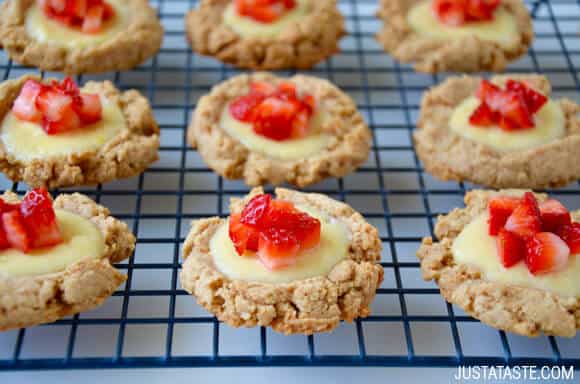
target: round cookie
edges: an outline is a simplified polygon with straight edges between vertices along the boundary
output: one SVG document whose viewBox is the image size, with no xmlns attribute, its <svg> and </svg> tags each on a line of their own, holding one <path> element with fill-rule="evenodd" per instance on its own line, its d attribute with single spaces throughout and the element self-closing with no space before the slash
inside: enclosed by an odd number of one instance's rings
<svg viewBox="0 0 580 384">
<path fill-rule="evenodd" d="M 341 320 L 352 321 L 359 317 L 367 317 L 370 313 L 370 304 L 383 278 L 383 269 L 378 263 L 381 256 L 381 242 L 377 229 L 365 222 L 361 215 L 345 204 L 318 194 L 304 193 L 283 189 L 276 189 L 275 193 L 277 198 L 319 211 L 344 225 L 350 233 L 347 256 L 332 267 L 327 275 L 281 283 L 270 283 L 233 279 L 227 276 L 217 268 L 210 250 L 210 241 L 226 220 L 216 217 L 195 221 L 185 242 L 183 250 L 184 260 L 180 278 L 182 287 L 196 298 L 198 303 L 230 326 L 238 327 L 271 326 L 275 331 L 287 334 L 325 332 L 336 328 Z M 232 199 L 230 209 L 231 213 L 239 213 L 254 196 L 263 193 L 262 188 L 255 188 L 243 199 Z"/>
<path fill-rule="evenodd" d="M 93 258 L 79 257 L 77 261 L 56 272 L 32 275 L 9 275 L 3 272 L 0 263 L 0 331 L 53 322 L 61 318 L 81 312 L 90 310 L 102 304 L 127 278 L 111 264 L 127 259 L 135 248 L 135 238 L 126 225 L 110 216 L 108 210 L 85 196 L 76 193 L 58 196 L 53 203 L 54 208 L 72 213 L 90 221 L 98 229 L 104 241 L 104 251 L 101 258 Z M 7 192 L 1 197 L 8 202 L 17 203 L 19 198 L 13 193 Z M 37 259 L 44 255 L 35 255 Z"/>
<path fill-rule="evenodd" d="M 29 32 L 27 25 L 27 18 L 32 7 L 36 7 L 36 0 L 6 0 L 0 7 L 0 44 L 6 51 L 11 59 L 24 65 L 36 67 L 42 70 L 64 72 L 70 74 L 97 73 L 111 71 L 121 71 L 130 69 L 135 67 L 157 53 L 161 46 L 163 38 L 163 29 L 157 17 L 155 10 L 151 8 L 147 0 L 112 0 L 116 10 L 123 9 L 123 17 L 127 18 L 126 24 L 118 32 L 106 39 L 82 46 L 74 46 L 72 39 L 64 42 L 51 41 L 49 37 L 42 41 Z"/>
<path fill-rule="evenodd" d="M 455 209 L 447 215 L 439 217 L 435 230 L 438 242 L 429 237 L 424 239 L 417 255 L 420 260 L 422 275 L 425 280 L 434 280 L 438 285 L 442 295 L 447 301 L 460 307 L 470 315 L 495 328 L 531 337 L 542 334 L 573 337 L 580 328 L 580 298 L 533 287 L 488 280 L 482 270 L 474 265 L 457 262 L 453 252 L 453 242 L 466 227 L 487 210 L 489 200 L 496 196 L 521 196 L 524 191 L 520 190 L 485 191 L 476 190 L 466 194 L 465 199 L 466 207 L 462 209 Z M 580 222 L 580 210 L 571 213 L 573 221 Z M 545 201 L 548 197 L 543 194 L 536 194 L 538 201 Z"/>
<path fill-rule="evenodd" d="M 430 0 L 382 0 L 377 16 L 384 22 L 383 29 L 375 36 L 384 49 L 402 63 L 414 63 L 415 70 L 419 72 L 432 73 L 449 71 L 466 72 L 493 71 L 498 72 L 504 70 L 509 63 L 526 53 L 533 40 L 533 29 L 531 17 L 526 7 L 521 0 L 502 0 L 498 10 L 512 16 L 514 20 L 518 36 L 508 43 L 502 44 L 491 40 L 468 34 L 464 35 L 456 35 L 446 39 L 436 38 L 418 32 L 411 25 L 408 18 L 409 12 L 412 8 Z"/>
<path fill-rule="evenodd" d="M 238 67 L 258 70 L 295 69 L 308 69 L 339 51 L 338 41 L 345 35 L 344 18 L 337 8 L 335 0 L 298 0 L 298 6 L 305 9 L 304 14 L 288 23 L 277 33 L 248 34 L 237 30 L 226 22 L 224 14 L 233 4 L 233 0 L 202 0 L 198 8 L 190 12 L 186 18 L 187 36 L 193 48 L 197 53 L 215 58 Z"/>
<path fill-rule="evenodd" d="M 286 182 L 301 187 L 313 184 L 329 177 L 341 177 L 351 172 L 366 161 L 371 145 L 371 133 L 357 109 L 355 104 L 349 97 L 328 81 L 310 76 L 298 75 L 288 79 L 283 79 L 267 73 L 257 73 L 250 75 L 242 75 L 234 77 L 214 87 L 209 94 L 200 99 L 188 131 L 188 138 L 191 145 L 197 148 L 207 165 L 219 174 L 229 179 L 243 179 L 249 185 L 256 186 L 268 183 L 279 184 Z M 238 139 L 230 135 L 221 125 L 222 113 L 233 100 L 248 93 L 252 83 L 258 81 L 277 85 L 286 81 L 293 83 L 299 92 L 306 92 L 314 97 L 326 115 L 320 124 L 320 131 L 329 138 L 319 150 L 306 156 L 294 158 L 282 158 L 275 154 L 267 154 L 266 147 L 272 147 L 277 144 L 272 139 L 259 148 L 250 149 Z"/>
<path fill-rule="evenodd" d="M 502 151 L 485 144 L 468 139 L 450 129 L 450 119 L 455 108 L 467 98 L 474 95 L 480 83 L 480 78 L 464 76 L 451 78 L 429 90 L 423 97 L 417 130 L 414 134 L 415 146 L 418 155 L 427 171 L 442 180 L 467 181 L 494 188 L 533 188 L 537 189 L 563 186 L 580 178 L 580 153 L 577 149 L 580 145 L 580 120 L 577 115 L 580 110 L 580 106 L 568 99 L 553 100 L 554 104 L 561 109 L 564 121 L 564 133 L 562 137 L 532 148 L 518 150 Z M 500 84 L 509 78 L 527 83 L 547 96 L 552 92 L 549 81 L 542 75 L 506 75 L 492 77 L 491 81 Z"/>
<path fill-rule="evenodd" d="M 114 135 L 97 148 L 83 151 L 25 158 L 9 151 L 0 128 L 0 171 L 15 182 L 23 181 L 33 187 L 55 188 L 68 186 L 91 185 L 108 182 L 115 179 L 136 176 L 158 159 L 159 137 L 159 130 L 148 101 L 139 92 L 132 90 L 119 92 L 110 81 L 96 82 L 86 82 L 84 88 L 99 94 L 119 109 L 124 123 Z M 0 123 L 8 115 L 25 82 L 30 79 L 39 80 L 34 76 L 24 76 L 18 79 L 6 81 L 0 84 Z"/>
</svg>

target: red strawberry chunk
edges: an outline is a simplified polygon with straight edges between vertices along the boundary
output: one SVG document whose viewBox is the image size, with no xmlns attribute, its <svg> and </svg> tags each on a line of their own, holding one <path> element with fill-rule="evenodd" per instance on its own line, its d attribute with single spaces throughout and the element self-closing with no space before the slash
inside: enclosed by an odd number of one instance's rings
<svg viewBox="0 0 580 384">
<path fill-rule="evenodd" d="M 267 194 L 260 194 L 251 199 L 245 207 L 242 212 L 241 219 L 241 223 L 252 226 L 259 226 L 264 219 L 268 212 L 270 206 L 271 200 L 271 196 Z"/>
<path fill-rule="evenodd" d="M 257 251 L 258 249 L 259 232 L 254 228 L 248 225 L 241 223 L 241 214 L 236 214 L 230 216 L 229 223 L 229 236 L 239 256 L 244 255 L 246 251 Z"/>
<path fill-rule="evenodd" d="M 507 220 L 505 224 L 505 229 L 518 235 L 523 238 L 528 238 L 541 231 L 541 224 L 540 213 L 537 201 L 534 195 L 530 192 L 526 192 L 524 196 Z"/>
<path fill-rule="evenodd" d="M 504 229 L 501 229 L 496 239 L 497 247 L 501 262 L 505 268 L 510 268 L 526 258 L 526 243 L 517 235 Z"/>
<path fill-rule="evenodd" d="M 260 233 L 258 249 L 258 256 L 263 265 L 270 270 L 274 270 L 290 266 L 297 262 L 300 245 L 296 237 L 290 230 L 278 228 L 270 228 Z"/>
<path fill-rule="evenodd" d="M 270 23 L 276 21 L 288 11 L 294 8 L 296 4 L 294 0 L 235 0 L 236 11 L 241 15 L 249 17 L 261 23 Z"/>
<path fill-rule="evenodd" d="M 566 225 L 571 224 L 571 217 L 569 212 L 565 206 L 557 200 L 553 199 L 548 199 L 540 204 L 539 207 L 541 216 L 542 226 L 542 231 L 547 232 L 555 232 L 561 227 Z"/>
<path fill-rule="evenodd" d="M 52 205 L 52 199 L 46 190 L 42 189 L 36 189 L 28 193 L 22 201 L 20 209 L 24 224 L 31 238 L 33 248 L 40 248 L 49 246 L 53 246 L 62 242 L 63 240 L 55 212 Z"/>
<path fill-rule="evenodd" d="M 569 248 L 572 255 L 580 255 L 580 223 L 576 222 L 563 226 L 558 229 L 557 233 L 563 241 L 565 241 Z"/>
<path fill-rule="evenodd" d="M 493 15 L 496 9 L 500 4 L 501 0 L 433 0 L 432 7 L 434 13 L 441 23 L 453 26 L 459 26 L 470 21 L 487 21 L 493 19 Z"/>
<path fill-rule="evenodd" d="M 42 87 L 40 83 L 34 80 L 27 80 L 24 84 L 19 95 L 14 102 L 12 109 L 12 111 L 17 118 L 24 121 L 39 123 L 42 119 L 42 114 L 39 110 L 36 105 L 37 98 L 42 90 Z"/>
<path fill-rule="evenodd" d="M 280 83 L 277 87 L 269 83 L 263 82 L 252 82 L 249 94 L 236 98 L 229 106 L 229 111 L 235 119 L 252 124 L 255 133 L 276 141 L 301 138 L 307 136 L 310 126 L 310 119 L 314 112 L 316 105 L 314 98 L 310 95 L 299 98 L 295 85 L 288 81 Z"/>
<path fill-rule="evenodd" d="M 490 200 L 488 204 L 489 220 L 488 219 L 489 229 L 489 234 L 493 236 L 497 235 L 504 226 L 508 218 L 513 212 L 519 203 L 520 199 L 513 197 L 506 196 L 504 197 L 496 197 Z"/>
<path fill-rule="evenodd" d="M 2 220 L 0 220 L 0 250 L 2 250 L 9 249 L 11 246 L 9 241 L 7 237 L 6 231 L 4 229 L 2 222 Z"/>
<path fill-rule="evenodd" d="M 554 234 L 549 232 L 542 232 L 536 234 L 527 240 L 526 246 L 527 250 L 525 259 L 527 267 L 532 274 L 537 275 L 560 271 L 566 267 L 570 254 L 570 250 L 566 243 L 561 238 Z"/>
<path fill-rule="evenodd" d="M 7 240 L 11 247 L 15 248 L 25 253 L 30 251 L 32 247 L 32 241 L 25 227 L 25 224 L 19 210 L 13 210 L 8 212 L 3 213 L 1 217 L 2 221 L 2 225 L 5 232 Z"/>
<path fill-rule="evenodd" d="M 537 112 L 548 100 L 546 96 L 534 90 L 526 85 L 525 83 L 512 80 L 513 79 L 508 79 L 506 83 L 506 89 L 510 91 L 516 92 L 522 95 L 529 110 L 532 114 Z"/>
<path fill-rule="evenodd" d="M 115 12 L 111 5 L 103 0 L 40 0 L 39 3 L 46 16 L 67 26 L 73 28 L 78 29 L 86 33 L 97 33 L 101 31 L 103 23 L 115 16 Z"/>
<path fill-rule="evenodd" d="M 299 212 L 301 213 L 297 213 L 295 220 L 297 224 L 294 224 L 293 228 L 296 233 L 296 236 L 300 244 L 300 250 L 307 250 L 316 247 L 320 243 L 321 231 L 321 222 L 317 219 L 305 213 Z"/>
<path fill-rule="evenodd" d="M 506 81 L 506 88 L 502 89 L 486 80 L 482 80 L 476 95 L 480 99 L 481 103 L 478 108 L 474 111 L 470 117 L 470 123 L 476 126 L 480 126 L 485 127 L 493 125 L 498 125 L 506 131 L 510 131 L 533 128 L 535 124 L 533 116 L 545 103 L 548 98 L 528 87 L 523 83 L 512 80 Z"/>
<path fill-rule="evenodd" d="M 101 120 L 102 116 L 102 104 L 99 95 L 95 94 L 80 94 L 81 100 L 80 106 L 77 106 L 77 111 L 80 119 L 83 124 L 88 125 L 93 124 Z"/>
</svg>

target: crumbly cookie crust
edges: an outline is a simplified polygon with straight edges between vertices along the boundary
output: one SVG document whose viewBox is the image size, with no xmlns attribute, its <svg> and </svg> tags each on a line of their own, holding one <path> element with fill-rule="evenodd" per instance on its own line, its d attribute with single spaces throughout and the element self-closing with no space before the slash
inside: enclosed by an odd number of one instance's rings
<svg viewBox="0 0 580 384">
<path fill-rule="evenodd" d="M 47 42 L 39 42 L 27 33 L 25 25 L 26 10 L 37 0 L 6 0 L 0 7 L 0 43 L 13 60 L 24 65 L 37 67 L 42 70 L 64 72 L 70 74 L 95 73 L 128 70 L 140 64 L 158 52 L 161 46 L 163 38 L 163 29 L 158 19 L 154 9 L 150 7 L 147 0 L 126 0 L 126 5 L 129 9 L 128 14 L 130 18 L 126 31 L 117 35 L 110 39 L 90 47 L 77 48 L 58 45 Z"/>
<path fill-rule="evenodd" d="M 100 259 L 85 259 L 71 265 L 61 272 L 35 276 L 12 277 L 0 274 L 0 331 L 53 322 L 63 317 L 92 309 L 100 305 L 125 281 L 126 277 L 111 264 L 128 258 L 134 250 L 135 238 L 128 228 L 126 224 L 110 216 L 108 209 L 97 204 L 86 196 L 76 193 L 75 194 L 61 195 L 56 198 L 53 204 L 55 208 L 66 210 L 90 220 L 102 233 L 105 244 L 104 256 Z M 14 193 L 7 192 L 1 198 L 15 202 L 19 199 Z"/>
<path fill-rule="evenodd" d="M 242 75 L 234 77 L 214 87 L 210 93 L 199 100 L 188 131 L 188 139 L 191 145 L 197 148 L 200 154 L 208 165 L 219 174 L 229 179 L 243 179 L 248 185 L 255 186 L 270 183 L 277 185 L 286 182 L 302 188 L 328 177 L 341 177 L 353 171 L 367 159 L 371 143 L 371 133 L 354 103 L 349 97 L 328 81 L 308 76 L 298 75 L 288 79 L 283 79 L 268 73 L 256 73 L 249 75 Z M 329 117 L 320 129 L 325 133 L 333 136 L 326 148 L 314 155 L 302 159 L 290 160 L 277 159 L 251 150 L 223 130 L 220 126 L 221 113 L 227 104 L 238 97 L 248 93 L 250 84 L 255 81 L 264 81 L 276 84 L 286 80 L 293 82 L 299 91 L 303 90 L 313 95 L 325 109 Z"/>
<path fill-rule="evenodd" d="M 491 71 L 498 72 L 503 71 L 509 63 L 526 53 L 532 42 L 534 34 L 531 18 L 527 9 L 521 0 L 503 0 L 500 6 L 510 13 L 514 15 L 518 27 L 519 37 L 516 43 L 509 47 L 504 47 L 495 42 L 483 40 L 475 36 L 459 37 L 453 40 L 439 40 L 416 33 L 408 23 L 407 16 L 410 9 L 425 0 L 382 0 L 377 16 L 385 22 L 382 29 L 376 36 L 379 43 L 383 45 L 385 50 L 404 63 L 412 62 L 417 72 L 433 73 L 449 71 L 466 72 Z"/>
<path fill-rule="evenodd" d="M 69 186 L 90 185 L 108 182 L 120 178 L 130 177 L 141 173 L 152 163 L 158 160 L 159 136 L 159 129 L 147 100 L 135 90 L 119 92 L 110 81 L 100 83 L 88 81 L 86 85 L 117 103 L 121 109 L 126 120 L 127 128 L 121 131 L 101 147 L 95 150 L 65 155 L 52 156 L 25 162 L 16 158 L 8 152 L 0 139 L 0 171 L 16 182 L 23 181 L 33 187 L 55 188 Z M 0 84 L 0 122 L 10 110 L 24 83 L 29 79 L 38 79 L 38 77 L 26 75 L 18 79 L 6 81 Z"/>
<path fill-rule="evenodd" d="M 223 11 L 232 0 L 202 0 L 198 8 L 190 12 L 186 18 L 186 26 L 187 36 L 194 50 L 200 54 L 214 57 L 226 63 L 232 64 L 238 67 L 259 70 L 269 70 L 293 68 L 300 69 L 307 69 L 339 51 L 338 41 L 345 35 L 344 18 L 337 8 L 335 0 L 309 0 L 310 13 L 298 22 L 292 24 L 278 36 L 274 38 L 264 37 L 242 37 L 223 22 Z"/>
<path fill-rule="evenodd" d="M 543 290 L 512 285 L 486 280 L 480 269 L 474 266 L 456 263 L 452 251 L 453 241 L 466 226 L 486 210 L 489 199 L 494 196 L 505 195 L 521 196 L 523 190 L 512 190 L 490 191 L 476 190 L 466 194 L 465 198 L 466 208 L 454 210 L 447 215 L 439 217 L 435 230 L 439 243 L 428 237 L 424 239 L 417 255 L 421 262 L 422 275 L 425 280 L 434 280 L 438 285 L 442 295 L 447 301 L 460 307 L 470 315 L 493 327 L 526 336 L 534 337 L 542 334 L 569 337 L 573 337 L 580 328 L 580 297 L 564 296 Z M 580 210 L 572 213 L 573 221 L 580 221 Z M 547 199 L 546 195 L 537 193 L 536 197 L 541 201 Z"/>
<path fill-rule="evenodd" d="M 329 331 L 338 326 L 340 320 L 352 321 L 359 317 L 367 317 L 370 313 L 370 304 L 383 278 L 383 268 L 378 264 L 381 252 L 381 242 L 377 230 L 366 222 L 362 216 L 347 205 L 318 194 L 309 194 L 278 188 L 276 194 L 278 198 L 317 209 L 341 221 L 350 231 L 352 237 L 348 257 L 336 265 L 327 275 L 283 284 L 270 284 L 229 279 L 216 268 L 209 250 L 209 243 L 215 232 L 226 221 L 217 217 L 195 221 L 184 245 L 183 252 L 185 260 L 180 276 L 182 287 L 195 297 L 202 306 L 229 325 L 236 327 L 270 326 L 276 331 L 288 334 L 308 334 Z M 261 188 L 255 188 L 243 199 L 232 199 L 230 210 L 239 213 L 252 197 L 263 192 Z"/>
<path fill-rule="evenodd" d="M 500 152 L 488 146 L 465 138 L 453 132 L 449 127 L 449 120 L 455 107 L 468 97 L 474 94 L 480 82 L 480 78 L 463 76 L 449 79 L 425 93 L 422 101 L 417 130 L 414 135 L 416 151 L 427 171 L 442 180 L 467 181 L 494 188 L 531 188 L 538 189 L 563 186 L 580 178 L 580 120 L 577 115 L 580 111 L 580 106 L 568 99 L 560 99 L 556 101 L 564 113 L 566 134 L 562 138 L 532 149 L 506 152 Z M 504 75 L 493 77 L 492 81 L 502 82 L 509 78 L 522 80 L 549 96 L 552 90 L 546 77 L 539 75 Z"/>
</svg>

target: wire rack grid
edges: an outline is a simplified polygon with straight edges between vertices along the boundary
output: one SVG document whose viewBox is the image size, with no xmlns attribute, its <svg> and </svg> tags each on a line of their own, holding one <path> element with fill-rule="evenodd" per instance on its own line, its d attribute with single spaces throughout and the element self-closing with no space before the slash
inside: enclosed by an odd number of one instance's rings
<svg viewBox="0 0 580 384">
<path fill-rule="evenodd" d="M 211 172 L 185 140 L 187 124 L 196 100 L 214 85 L 240 71 L 192 53 L 184 38 L 183 15 L 197 3 L 190 0 L 153 0 L 166 30 L 164 46 L 155 58 L 130 72 L 78 77 L 78 81 L 109 79 L 122 89 L 137 88 L 149 98 L 162 129 L 161 160 L 139 177 L 90 188 L 75 189 L 109 207 L 115 216 L 126 221 L 139 239 L 134 256 L 117 266 L 128 274 L 127 281 L 101 308 L 39 327 L 0 333 L 0 370 L 216 366 L 452 366 L 470 364 L 568 364 L 579 367 L 580 349 L 576 339 L 545 337 L 530 339 L 499 332 L 483 325 L 442 300 L 434 284 L 422 282 L 415 253 L 422 237 L 432 232 L 436 216 L 462 204 L 462 196 L 473 185 L 440 182 L 425 173 L 413 149 L 411 138 L 423 90 L 445 79 L 445 75 L 416 74 L 410 67 L 398 64 L 375 43 L 374 34 L 381 24 L 374 16 L 377 0 L 339 0 L 339 6 L 347 20 L 349 35 L 341 42 L 342 52 L 308 72 L 313 75 L 330 79 L 354 98 L 373 131 L 374 144 L 368 162 L 355 173 L 339 180 L 328 180 L 308 189 L 335 197 L 352 205 L 380 230 L 384 250 L 382 261 L 386 277 L 373 304 L 373 315 L 352 324 L 342 324 L 334 333 L 311 336 L 282 336 L 264 328 L 235 329 L 222 325 L 179 288 L 180 249 L 192 219 L 227 214 L 228 198 L 245 194 L 249 189 L 242 183 L 225 180 Z M 580 60 L 580 7 L 572 0 L 528 1 L 533 16 L 537 40 L 527 56 L 510 66 L 511 71 L 544 73 L 550 78 L 556 95 L 578 100 Z M 550 192 L 575 209 L 580 208 L 580 184 Z M 12 62 L 2 52 L 0 66 L 4 79 L 14 78 L 31 71 Z M 24 193 L 27 186 L 0 179 L 0 188 Z"/>
</svg>

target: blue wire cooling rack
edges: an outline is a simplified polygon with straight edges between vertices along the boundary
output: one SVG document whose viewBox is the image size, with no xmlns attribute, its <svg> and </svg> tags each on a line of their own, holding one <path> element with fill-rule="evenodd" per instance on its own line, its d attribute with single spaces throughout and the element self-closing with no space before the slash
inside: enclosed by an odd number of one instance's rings
<svg viewBox="0 0 580 384">
<path fill-rule="evenodd" d="M 425 173 L 412 148 L 411 137 L 422 91 L 444 79 L 443 75 L 418 74 L 392 60 L 377 44 L 373 38 L 381 23 L 374 17 L 377 0 L 343 0 L 338 2 L 347 19 L 349 34 L 342 42 L 342 52 L 308 72 L 332 80 L 354 98 L 373 130 L 373 151 L 367 163 L 354 174 L 339 180 L 329 180 L 310 189 L 348 202 L 380 229 L 384 248 L 385 281 L 374 302 L 372 317 L 343 325 L 332 334 L 284 337 L 265 329 L 235 329 L 222 325 L 179 288 L 180 248 L 192 219 L 227 214 L 227 199 L 232 196 L 245 194 L 248 189 L 241 183 L 224 180 L 211 172 L 185 141 L 186 126 L 197 99 L 218 82 L 238 72 L 211 59 L 192 54 L 184 39 L 183 16 L 197 2 L 180 0 L 153 1 L 166 29 L 165 44 L 157 57 L 133 71 L 100 76 L 84 76 L 78 81 L 110 79 L 121 89 L 136 88 L 149 97 L 162 128 L 161 161 L 137 178 L 79 190 L 109 207 L 114 215 L 128 222 L 138 237 L 137 250 L 128 262 L 117 265 L 129 275 L 126 284 L 98 310 L 30 329 L 0 333 L 0 370 L 217 366 L 450 366 L 470 364 L 563 364 L 579 366 L 580 350 L 577 340 L 548 337 L 529 339 L 492 330 L 442 300 L 434 284 L 421 281 L 415 254 L 422 236 L 432 232 L 435 216 L 461 204 L 463 195 L 472 185 L 438 182 Z M 534 20 L 537 40 L 527 56 L 510 67 L 511 71 L 544 73 L 550 78 L 556 95 L 578 100 L 580 60 L 580 8 L 573 0 L 529 1 Z M 580 208 L 580 185 L 575 185 L 552 192 L 575 209 Z M 0 69 L 5 80 L 32 71 L 17 65 L 0 54 Z M 27 188 L 2 178 L 0 188 L 24 193 Z"/>
</svg>

